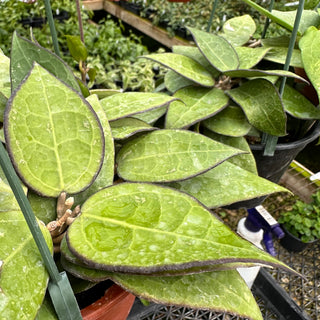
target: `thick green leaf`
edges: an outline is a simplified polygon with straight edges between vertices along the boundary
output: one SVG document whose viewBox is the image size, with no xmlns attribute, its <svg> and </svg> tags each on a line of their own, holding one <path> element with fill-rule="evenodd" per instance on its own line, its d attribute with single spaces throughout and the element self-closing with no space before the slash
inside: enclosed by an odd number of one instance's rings
<svg viewBox="0 0 320 320">
<path fill-rule="evenodd" d="M 169 185 L 177 189 L 188 193 L 196 198 L 205 205 L 210 208 L 215 208 L 232 204 L 233 203 L 267 195 L 278 192 L 288 191 L 286 189 L 280 186 L 260 177 L 257 175 L 250 172 L 245 168 L 242 168 L 227 161 L 205 173 L 196 177 L 183 181 L 172 183 Z"/>
<path fill-rule="evenodd" d="M 4 116 L 5 108 L 8 100 L 0 91 L 0 122 L 3 122 L 4 118 Z"/>
<path fill-rule="evenodd" d="M 180 100 L 175 101 L 169 106 L 166 118 L 166 128 L 184 128 L 188 127 L 221 111 L 228 103 L 229 99 L 222 90 L 215 88 L 212 89 L 195 87 L 186 87 L 188 88 L 181 89 L 174 94 L 174 97 Z"/>
<path fill-rule="evenodd" d="M 130 116 L 141 113 L 146 111 L 155 109 L 167 105 L 176 99 L 166 94 L 158 93 L 136 92 L 127 92 L 113 95 L 104 99 L 100 100 L 100 102 L 106 114 L 109 121 L 115 120 Z"/>
<path fill-rule="evenodd" d="M 239 155 L 231 158 L 227 161 L 235 165 L 253 173 L 257 175 L 258 174 L 255 159 L 252 153 L 249 145 L 245 137 L 232 137 L 218 134 L 208 130 L 204 130 L 204 134 L 212 139 L 222 143 L 247 152 L 247 153 Z"/>
<path fill-rule="evenodd" d="M 69 51 L 71 55 L 77 62 L 84 61 L 87 59 L 88 54 L 87 50 L 85 46 L 81 40 L 79 36 L 76 36 L 66 35 L 67 44 Z"/>
<path fill-rule="evenodd" d="M 13 35 L 11 53 L 11 85 L 12 91 L 18 87 L 20 83 L 27 75 L 32 67 L 34 61 L 42 66 L 58 78 L 77 91 L 80 91 L 79 86 L 72 72 L 64 61 L 57 56 L 46 49 L 33 42 L 21 37 L 14 33 Z"/>
<path fill-rule="evenodd" d="M 173 93 L 177 91 L 182 88 L 196 84 L 194 82 L 188 79 L 183 77 L 174 71 L 172 70 L 168 70 L 165 75 L 164 82 L 166 87 L 169 91 Z"/>
<path fill-rule="evenodd" d="M 9 98 L 11 94 L 11 90 L 10 71 L 10 59 L 3 54 L 0 53 L 0 93 L 2 93 L 4 97 Z"/>
<path fill-rule="evenodd" d="M 259 47 L 255 48 L 243 47 L 237 47 L 236 49 L 239 59 L 240 62 L 239 69 L 249 69 L 253 67 L 261 61 L 270 49 L 270 48 Z"/>
<path fill-rule="evenodd" d="M 127 138 L 139 132 L 143 132 L 156 130 L 157 128 L 153 127 L 145 122 L 138 119 L 132 118 L 128 117 L 130 118 L 125 118 L 114 121 L 113 120 L 110 124 L 112 131 L 113 138 L 117 140 L 122 140 Z"/>
<path fill-rule="evenodd" d="M 241 261 L 260 263 L 267 265 L 282 267 L 291 270 L 284 264 L 252 244 L 244 240 L 234 233 L 209 211 L 196 200 L 188 195 L 173 189 L 151 184 L 121 183 L 101 190 L 88 199 L 82 207 L 82 213 L 69 228 L 67 234 L 68 247 L 73 254 L 88 265 L 99 269 L 120 272 L 128 272 L 153 273 L 158 271 L 188 269 L 194 266 L 202 266 Z"/>
<path fill-rule="evenodd" d="M 2 319 L 26 319 L 24 320 L 34 319 L 43 301 L 45 294 L 49 277 L 46 271 L 42 258 L 30 232 L 22 213 L 19 211 L 9 211 L 5 212 L 0 212 L 0 299 L 0 313 Z M 49 247 L 52 248 L 52 243 L 50 233 L 44 226 L 40 224 L 41 229 Z"/>
<path fill-rule="evenodd" d="M 255 79 L 245 83 L 239 87 L 228 91 L 227 93 L 235 102 L 241 106 L 245 113 L 250 124 L 264 132 L 276 136 L 282 136 L 286 134 L 286 117 L 279 94 L 275 87 L 268 81 L 263 79 Z"/>
<path fill-rule="evenodd" d="M 58 320 L 58 318 L 55 312 L 54 308 L 50 299 L 49 296 L 46 296 L 46 297 L 40 308 L 36 317 L 35 320 Z"/>
<path fill-rule="evenodd" d="M 301 52 L 301 56 L 304 68 L 306 73 L 308 77 L 320 97 L 320 76 L 319 78 L 320 67 L 319 63 L 320 59 L 320 47 L 319 49 L 320 41 L 320 31 L 315 28 L 310 28 L 306 34 L 300 39 L 299 45 Z"/>
<path fill-rule="evenodd" d="M 103 128 L 105 147 L 103 162 L 102 167 L 97 177 L 89 188 L 77 195 L 76 194 L 75 203 L 80 204 L 85 201 L 88 197 L 102 188 L 112 185 L 114 177 L 114 166 L 115 156 L 114 143 L 110 126 L 106 115 L 96 95 L 92 95 L 87 98 L 87 100 L 90 104 L 97 115 Z"/>
<path fill-rule="evenodd" d="M 153 124 L 167 112 L 167 107 L 166 105 L 159 108 L 154 109 L 141 113 L 133 115 L 132 117 L 140 120 L 151 125 Z"/>
<path fill-rule="evenodd" d="M 245 44 L 251 37 L 254 33 L 256 29 L 256 25 L 253 19 L 248 15 L 242 15 L 244 16 L 236 17 L 232 18 L 226 21 L 223 26 L 223 32 L 221 35 L 227 40 L 234 46 L 239 47 Z"/>
<path fill-rule="evenodd" d="M 292 32 L 293 28 L 294 22 L 296 15 L 296 11 L 287 11 L 285 12 L 274 10 L 270 12 L 266 9 L 265 9 L 254 2 L 250 0 L 242 0 L 246 3 L 257 10 L 262 14 L 266 16 L 278 24 Z M 298 30 L 298 35 L 302 35 L 308 28 L 310 26 L 316 26 L 316 27 L 320 25 L 320 17 L 316 11 L 308 10 L 304 10 L 301 19 Z"/>
<path fill-rule="evenodd" d="M 287 47 L 274 47 L 265 55 L 264 59 L 270 61 L 276 62 L 284 65 L 286 60 L 288 49 Z M 299 49 L 293 49 L 292 56 L 290 62 L 290 66 L 296 67 L 303 68 L 303 64 L 301 58 L 301 53 Z"/>
<path fill-rule="evenodd" d="M 286 112 L 296 118 L 303 119 L 320 119 L 320 110 L 313 105 L 306 97 L 299 92 L 288 85 L 286 85 L 282 97 L 282 101 Z"/>
<path fill-rule="evenodd" d="M 204 172 L 212 168 L 227 159 L 243 152 L 237 149 L 229 147 L 214 141 L 200 134 L 184 130 L 171 130 L 157 130 L 132 140 L 125 144 L 119 152 L 116 160 L 118 167 L 118 175 L 125 180 L 132 181 L 157 182 L 166 182 L 186 179 Z"/>
<path fill-rule="evenodd" d="M 234 48 L 230 44 L 227 40 L 222 37 L 206 32 L 193 28 L 188 28 L 192 35 L 195 42 L 202 53 L 211 64 L 218 70 L 222 72 L 229 70 L 237 69 L 239 66 L 239 60 L 236 52 Z"/>
<path fill-rule="evenodd" d="M 95 95 L 95 94 L 101 99 L 111 96 L 118 93 L 121 93 L 120 90 L 110 89 L 93 89 L 91 90 L 90 91 L 90 95 Z"/>
<path fill-rule="evenodd" d="M 93 281 L 100 281 L 106 279 L 111 279 L 136 295 L 159 303 L 170 304 L 182 304 L 195 308 L 203 308 L 247 315 L 254 319 L 256 313 L 252 310 L 256 310 L 255 302 L 252 298 L 249 290 L 237 272 L 233 271 L 218 272 L 219 265 L 209 267 L 217 268 L 216 272 L 213 272 L 188 276 L 184 275 L 183 277 L 173 276 L 175 272 L 173 271 L 165 273 L 172 275 L 169 277 L 157 276 L 129 275 L 99 270 L 90 269 L 76 264 L 79 260 L 72 255 L 64 243 L 62 251 L 64 255 L 66 250 L 69 257 L 73 263 L 62 256 L 61 263 L 67 271 L 75 276 Z M 225 303 L 224 299 L 227 290 L 228 294 L 228 299 L 232 299 L 233 303 Z M 250 307 L 244 307 L 242 300 L 243 298 Z M 200 268 L 190 268 L 198 274 Z M 211 289 L 217 286 L 218 281 L 219 292 Z M 229 294 L 230 290 L 236 294 L 237 298 Z M 201 297 L 193 295 L 202 292 Z M 206 277 L 210 278 L 209 285 L 206 281 Z M 234 268 L 237 264 L 228 264 Z M 208 285 L 200 284 L 204 280 Z M 259 308 L 257 313 L 259 315 Z"/>
<path fill-rule="evenodd" d="M 143 55 L 144 58 L 150 59 L 161 64 L 170 69 L 171 69 L 182 76 L 199 84 L 206 87 L 210 87 L 214 86 L 215 82 L 209 71 L 198 62 L 184 55 L 172 53 L 158 53 L 160 54 Z"/>
<path fill-rule="evenodd" d="M 33 211 L 36 217 L 47 225 L 49 222 L 54 221 L 57 219 L 57 214 L 56 209 L 57 199 L 55 198 L 49 198 L 40 196 L 30 190 L 28 190 L 28 192 L 27 196 Z"/>
<path fill-rule="evenodd" d="M 231 105 L 226 108 L 213 117 L 203 121 L 203 125 L 210 130 L 217 133 L 229 136 L 238 137 L 246 135 L 250 131 L 251 126 L 248 122 L 244 113 L 240 107 Z"/>
<path fill-rule="evenodd" d="M 35 65 L 12 98 L 6 111 L 5 120 L 5 135 L 8 151 L 15 167 L 20 177 L 31 189 L 45 196 L 56 197 L 63 191 L 70 193 L 76 193 L 88 187 L 95 178 L 101 166 L 104 152 L 104 139 L 100 123 L 90 105 L 78 94 L 49 73 L 39 65 Z"/>
<path fill-rule="evenodd" d="M 224 72 L 224 74 L 230 77 L 259 77 L 261 78 L 267 76 L 276 76 L 287 77 L 291 78 L 298 79 L 306 83 L 308 82 L 303 78 L 296 74 L 292 72 L 283 70 L 261 70 L 249 69 L 243 70 L 245 69 L 238 70 L 232 70 Z"/>
<path fill-rule="evenodd" d="M 218 70 L 213 67 L 197 47 L 189 46 L 184 46 L 181 45 L 177 46 L 173 46 L 172 50 L 173 52 L 174 53 L 184 55 L 196 61 L 202 65 L 205 69 L 209 71 L 214 78 L 218 77 L 220 73 Z"/>
<path fill-rule="evenodd" d="M 131 291 L 137 296 L 159 303 L 179 305 L 185 305 L 194 308 L 203 308 L 241 314 L 246 315 L 253 319 L 259 319 L 259 310 L 248 288 L 236 271 L 218 271 L 199 274 L 165 277 L 161 276 L 129 275 L 104 271 L 100 270 L 95 270 L 80 266 L 68 261 L 62 257 L 62 263 L 65 269 L 72 274 L 78 277 L 86 279 L 93 279 L 99 281 L 99 274 L 101 279 L 111 279 L 126 289 Z M 228 294 L 228 303 L 225 302 L 225 294 Z M 212 290 L 212 287 L 219 287 L 219 290 Z M 243 305 L 243 298 L 246 305 Z M 208 277 L 209 283 L 207 281 Z"/>
<path fill-rule="evenodd" d="M 131 292 L 138 296 L 154 302 L 166 305 L 179 305 L 188 307 L 194 309 L 207 309 L 215 311 L 238 314 L 242 317 L 257 320 L 263 320 L 260 311 L 251 292 L 237 271 L 231 270 L 229 271 L 220 271 L 176 277 L 156 277 L 140 276 L 112 274 L 112 280 Z"/>
<path fill-rule="evenodd" d="M 20 208 L 12 191 L 9 185 L 1 178 L 0 179 L 0 215 L 1 213 L 1 212 L 14 211 L 18 211 L 21 209 Z M 1 169 L 0 168 L 1 173 L 1 177 L 3 173 Z"/>
</svg>

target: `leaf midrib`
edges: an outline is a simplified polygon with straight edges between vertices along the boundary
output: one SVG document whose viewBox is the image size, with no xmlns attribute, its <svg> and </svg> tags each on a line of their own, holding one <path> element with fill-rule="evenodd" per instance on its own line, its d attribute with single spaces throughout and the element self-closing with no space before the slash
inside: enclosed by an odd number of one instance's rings
<svg viewBox="0 0 320 320">
<path fill-rule="evenodd" d="M 195 240 L 200 241 L 198 240 L 208 243 L 222 245 L 229 247 L 233 247 L 234 249 L 235 245 L 233 244 L 221 243 L 201 238 L 194 237 L 182 234 L 172 232 L 158 229 L 153 229 L 141 226 L 137 226 L 126 222 L 110 218 L 98 216 L 91 214 L 85 213 L 85 216 L 100 221 L 108 222 L 132 229 L 138 229 L 150 232 L 152 232 L 155 230 L 156 233 L 160 233 L 172 236 L 178 237 Z M 237 247 L 244 250 L 251 251 L 251 249 L 244 248 L 242 247 Z"/>
</svg>

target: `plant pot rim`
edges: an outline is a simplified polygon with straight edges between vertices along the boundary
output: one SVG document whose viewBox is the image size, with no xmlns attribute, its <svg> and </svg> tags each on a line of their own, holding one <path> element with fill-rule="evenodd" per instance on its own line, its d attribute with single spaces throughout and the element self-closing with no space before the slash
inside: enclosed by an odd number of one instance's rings
<svg viewBox="0 0 320 320">
<path fill-rule="evenodd" d="M 320 134 L 320 122 L 318 121 L 317 121 L 312 131 L 306 136 L 298 140 L 286 143 L 281 143 L 277 144 L 276 149 L 277 150 L 289 150 L 296 146 L 298 144 L 308 144 L 317 138 Z M 249 147 L 253 150 L 261 150 L 266 146 L 263 144 L 253 144 Z"/>
</svg>

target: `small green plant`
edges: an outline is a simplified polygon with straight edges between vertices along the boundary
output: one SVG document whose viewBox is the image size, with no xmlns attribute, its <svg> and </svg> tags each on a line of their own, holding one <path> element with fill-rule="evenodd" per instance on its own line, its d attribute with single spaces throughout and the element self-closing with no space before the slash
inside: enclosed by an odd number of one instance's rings
<svg viewBox="0 0 320 320">
<path fill-rule="evenodd" d="M 281 213 L 278 221 L 292 234 L 306 243 L 320 238 L 320 191 L 312 195 L 312 203 L 306 203 L 299 200 L 292 206 L 292 210 Z"/>
</svg>

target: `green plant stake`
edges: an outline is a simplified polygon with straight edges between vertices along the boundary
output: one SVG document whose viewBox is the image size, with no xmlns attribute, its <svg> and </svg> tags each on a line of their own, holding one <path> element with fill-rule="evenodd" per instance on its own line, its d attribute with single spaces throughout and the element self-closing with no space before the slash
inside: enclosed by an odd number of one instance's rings
<svg viewBox="0 0 320 320">
<path fill-rule="evenodd" d="M 268 18 L 267 17 L 265 24 L 261 37 L 262 39 L 265 38 L 266 33 L 270 23 L 270 19 Z M 269 11 L 271 12 L 274 6 L 274 2 L 276 1 L 272 0 L 270 3 L 269 7 Z"/>
<path fill-rule="evenodd" d="M 34 239 L 38 247 L 50 277 L 48 288 L 52 301 L 59 319 L 64 320 L 73 320 L 82 319 L 78 305 L 75 298 L 71 287 L 65 272 L 59 273 L 49 249 L 43 236 L 28 200 L 24 193 L 19 180 L 17 176 L 6 151 L 2 143 L 0 143 L 0 164 L 5 175 L 12 189 Z"/>
<path fill-rule="evenodd" d="M 304 0 L 300 0 L 296 15 L 294 24 L 289 44 L 288 51 L 286 58 L 285 64 L 283 70 L 288 71 L 289 69 L 291 59 L 296 40 L 301 19 L 304 7 Z M 267 156 L 273 156 L 277 144 L 278 138 L 279 137 L 267 135 L 262 138 L 265 143 L 264 155 Z M 279 92 L 280 96 L 282 97 L 284 90 L 286 81 L 286 77 L 283 77 L 280 85 Z"/>
<path fill-rule="evenodd" d="M 57 35 L 54 23 L 51 7 L 50 0 L 44 0 L 45 6 L 46 16 L 48 20 L 49 26 L 54 48 L 56 55 L 60 56 L 60 51 L 59 49 Z"/>
<path fill-rule="evenodd" d="M 219 0 L 214 0 L 213 6 L 210 17 L 207 27 L 207 30 L 205 31 L 209 32 L 210 30 L 210 28 L 212 24 L 214 15 L 217 7 L 218 1 Z"/>
</svg>

